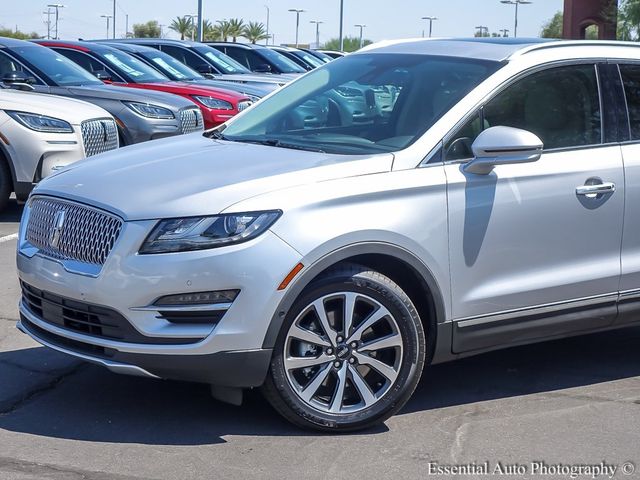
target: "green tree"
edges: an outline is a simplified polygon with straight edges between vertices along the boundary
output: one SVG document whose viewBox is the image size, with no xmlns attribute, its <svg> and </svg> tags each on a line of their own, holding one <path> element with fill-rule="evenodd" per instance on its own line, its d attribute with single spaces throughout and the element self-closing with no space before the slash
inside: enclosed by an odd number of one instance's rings
<svg viewBox="0 0 640 480">
<path fill-rule="evenodd" d="M 181 40 L 185 40 L 185 37 L 190 37 L 192 33 L 193 25 L 192 21 L 189 17 L 183 16 L 185 17 L 177 17 L 173 20 L 169 26 L 169 28 L 179 34 Z"/>
<path fill-rule="evenodd" d="M 231 26 L 229 21 L 225 20 L 220 20 L 217 22 L 219 27 L 221 36 L 223 41 L 227 42 L 229 37 L 231 36 Z"/>
<path fill-rule="evenodd" d="M 133 36 L 136 38 L 159 38 L 161 34 L 161 29 L 157 20 L 152 20 L 145 23 L 139 23 L 133 25 Z"/>
<path fill-rule="evenodd" d="M 352 52 L 357 51 L 360 47 L 360 41 L 359 37 L 344 37 L 344 52 Z M 339 38 L 333 38 L 325 43 L 324 48 L 328 50 L 339 50 L 340 45 Z M 369 45 L 373 43 L 370 39 L 363 39 L 363 46 Z"/>
<path fill-rule="evenodd" d="M 549 21 L 544 24 L 539 35 L 543 38 L 562 38 L 563 30 L 563 11 L 558 11 Z"/>
<path fill-rule="evenodd" d="M 30 39 L 43 38 L 36 32 L 27 33 L 18 30 L 14 30 L 7 28 L 0 27 L 0 37 L 6 37 L 20 39 L 24 40 Z"/>
<path fill-rule="evenodd" d="M 228 33 L 231 38 L 233 42 L 236 42 L 238 37 L 242 37 L 244 35 L 245 27 L 244 21 L 242 19 L 234 18 L 229 20 L 228 24 L 229 26 L 229 31 Z"/>
<path fill-rule="evenodd" d="M 223 39 L 221 29 L 219 25 L 215 25 L 209 20 L 204 19 L 203 24 L 203 41 L 219 41 Z"/>
<path fill-rule="evenodd" d="M 259 41 L 264 40 L 268 38 L 264 24 L 259 22 L 249 22 L 245 27 L 242 36 L 249 40 L 252 44 L 256 44 Z"/>
</svg>

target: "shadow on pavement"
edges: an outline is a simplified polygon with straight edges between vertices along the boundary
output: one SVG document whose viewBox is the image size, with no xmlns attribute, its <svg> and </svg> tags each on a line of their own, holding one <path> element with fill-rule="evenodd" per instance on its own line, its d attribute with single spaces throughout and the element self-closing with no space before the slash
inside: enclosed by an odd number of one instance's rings
<svg viewBox="0 0 640 480">
<path fill-rule="evenodd" d="M 19 222 L 22 214 L 23 207 L 17 203 L 17 201 L 13 198 L 11 198 L 5 210 L 0 211 L 0 223 L 10 223 Z"/>
<path fill-rule="evenodd" d="M 93 365 L 84 365 L 61 376 L 47 388 L 0 417 L 0 429 L 49 437 L 97 442 L 132 443 L 156 445 L 201 445 L 222 443 L 224 435 L 280 436 L 317 435 L 291 426 L 274 412 L 257 392 L 249 392 L 242 407 L 235 407 L 211 400 L 207 386 L 120 376 Z M 640 376 L 640 327 L 505 350 L 428 368 L 413 398 L 400 414 L 422 411 L 582 386 Z M 44 353 L 43 347 L 0 353 L 0 379 L 4 364 L 34 365 Z M 379 434 L 388 430 L 385 425 L 363 434 Z"/>
</svg>

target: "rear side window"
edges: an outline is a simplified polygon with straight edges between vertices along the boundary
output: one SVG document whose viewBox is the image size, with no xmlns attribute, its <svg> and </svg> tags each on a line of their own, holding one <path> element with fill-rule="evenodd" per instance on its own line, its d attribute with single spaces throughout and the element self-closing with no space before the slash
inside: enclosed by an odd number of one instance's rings
<svg viewBox="0 0 640 480">
<path fill-rule="evenodd" d="M 179 47 L 172 46 L 162 45 L 160 50 L 170 55 L 182 63 L 183 63 L 196 70 L 200 69 L 204 65 L 208 63 L 197 55 L 187 49 Z"/>
<path fill-rule="evenodd" d="M 640 139 L 640 65 L 620 65 L 620 71 L 625 93 L 629 115 L 631 139 L 636 140 Z"/>
</svg>

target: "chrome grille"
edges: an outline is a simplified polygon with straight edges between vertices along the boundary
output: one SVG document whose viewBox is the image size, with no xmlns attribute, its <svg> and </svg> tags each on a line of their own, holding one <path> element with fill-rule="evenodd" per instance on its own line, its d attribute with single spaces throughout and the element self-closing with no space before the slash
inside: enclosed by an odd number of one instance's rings
<svg viewBox="0 0 640 480">
<path fill-rule="evenodd" d="M 28 223 L 26 228 L 25 239 L 43 254 L 61 260 L 71 260 L 96 265 L 103 265 L 119 236 L 123 223 L 121 219 L 105 212 L 92 208 L 69 202 L 41 197 L 34 197 L 30 202 L 30 209 Z"/>
<path fill-rule="evenodd" d="M 238 111 L 241 112 L 246 109 L 253 104 L 252 103 L 251 101 L 242 101 L 238 103 Z"/>
<path fill-rule="evenodd" d="M 204 129 L 203 120 L 202 114 L 199 109 L 188 109 L 180 112 L 181 130 L 183 134 L 191 133 L 197 131 L 201 131 Z"/>
<path fill-rule="evenodd" d="M 110 119 L 95 119 L 82 122 L 81 129 L 85 153 L 87 157 L 102 153 L 111 150 L 116 149 L 119 145 L 117 128 L 114 120 Z"/>
</svg>

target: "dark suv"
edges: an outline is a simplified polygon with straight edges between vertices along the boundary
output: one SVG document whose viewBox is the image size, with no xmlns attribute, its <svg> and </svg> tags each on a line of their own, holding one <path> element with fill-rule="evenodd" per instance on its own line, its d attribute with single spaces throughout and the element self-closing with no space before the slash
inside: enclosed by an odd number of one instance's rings
<svg viewBox="0 0 640 480">
<path fill-rule="evenodd" d="M 220 42 L 207 42 L 208 45 L 224 53 L 247 68 L 255 72 L 264 73 L 281 74 L 297 76 L 299 74 L 306 73 L 305 69 L 283 55 L 269 48 L 260 45 Z"/>
</svg>

